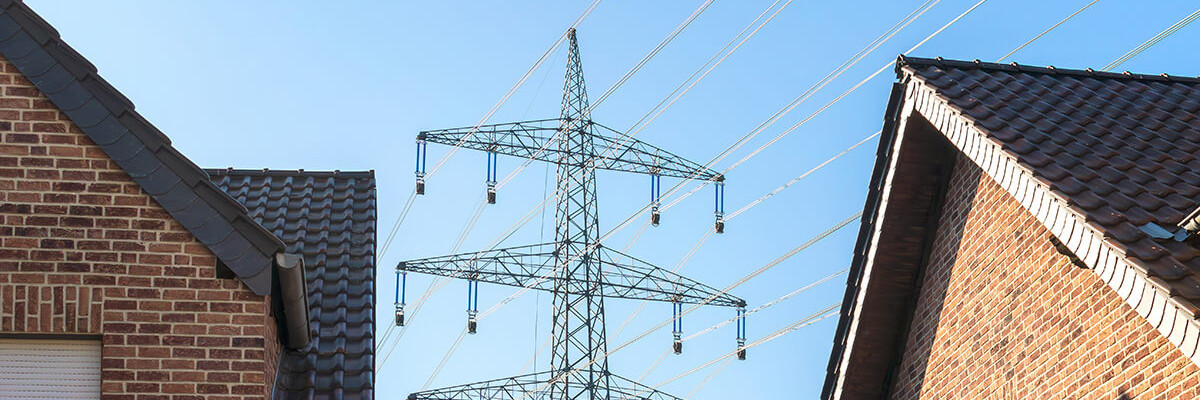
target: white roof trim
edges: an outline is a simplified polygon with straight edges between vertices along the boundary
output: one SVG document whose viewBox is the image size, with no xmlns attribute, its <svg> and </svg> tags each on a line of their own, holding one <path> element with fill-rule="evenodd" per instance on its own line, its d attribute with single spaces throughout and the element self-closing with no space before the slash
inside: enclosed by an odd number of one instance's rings
<svg viewBox="0 0 1200 400">
<path fill-rule="evenodd" d="M 1200 353 L 1197 349 L 1200 338 L 1200 325 L 1192 315 L 1172 301 L 1169 294 L 1152 283 L 1146 274 L 1133 266 L 1124 256 L 1125 250 L 1103 241 L 1103 236 L 1086 223 L 1086 218 L 1067 207 L 1067 202 L 1052 192 L 1046 184 L 1036 179 L 1030 170 L 1021 164 L 996 141 L 991 138 L 970 118 L 961 114 L 920 77 L 914 74 L 906 66 L 906 108 L 911 107 L 927 119 L 956 147 L 978 165 L 1073 252 L 1103 281 L 1195 364 L 1200 365 Z M 848 340 L 847 350 L 852 342 Z"/>
</svg>

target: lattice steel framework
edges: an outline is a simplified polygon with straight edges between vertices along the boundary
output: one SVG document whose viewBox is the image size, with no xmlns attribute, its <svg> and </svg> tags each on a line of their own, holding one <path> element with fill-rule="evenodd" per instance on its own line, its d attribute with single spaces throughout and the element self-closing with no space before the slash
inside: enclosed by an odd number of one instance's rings
<svg viewBox="0 0 1200 400">
<path fill-rule="evenodd" d="M 600 169 L 721 182 L 724 177 L 710 169 L 592 122 L 575 32 L 572 28 L 568 33 L 569 51 L 560 118 L 421 132 L 417 143 L 439 143 L 555 163 L 557 167 L 556 182 L 555 242 L 405 261 L 398 265 L 397 272 L 415 272 L 550 291 L 554 297 L 552 371 L 412 393 L 408 399 L 551 399 L 555 400 L 666 399 L 676 398 L 614 375 L 608 371 L 604 313 L 604 297 L 737 307 L 744 307 L 746 302 L 716 289 L 600 245 L 595 170 Z M 596 134 L 597 128 L 613 133 L 609 136 Z M 419 162 L 418 179 L 423 177 Z"/>
</svg>

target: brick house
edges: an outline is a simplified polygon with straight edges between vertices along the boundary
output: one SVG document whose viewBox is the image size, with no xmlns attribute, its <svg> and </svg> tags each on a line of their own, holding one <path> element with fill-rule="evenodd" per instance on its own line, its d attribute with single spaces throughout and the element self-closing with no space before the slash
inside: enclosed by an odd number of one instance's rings
<svg viewBox="0 0 1200 400">
<path fill-rule="evenodd" d="M 20 1 L 0 0 L 0 398 L 30 398 L 50 394 L 58 398 L 150 399 L 249 398 L 374 398 L 375 182 L 373 172 L 201 170 L 171 146 L 169 139 L 135 111 L 131 103 L 96 73 L 95 67 L 61 40 L 54 29 Z"/>
<path fill-rule="evenodd" d="M 1195 227 L 1200 198 L 1200 78 L 1157 76 L 900 57 L 884 129 L 823 393 L 824 399 L 925 398 L 1200 398 L 1200 254 Z"/>
</svg>

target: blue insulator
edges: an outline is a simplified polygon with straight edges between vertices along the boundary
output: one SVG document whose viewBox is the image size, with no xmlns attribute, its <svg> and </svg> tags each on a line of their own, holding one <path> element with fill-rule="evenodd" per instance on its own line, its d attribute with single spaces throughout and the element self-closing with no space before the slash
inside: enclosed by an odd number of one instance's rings
<svg viewBox="0 0 1200 400">
<path fill-rule="evenodd" d="M 486 153 L 488 157 L 487 166 L 487 193 L 486 198 L 488 204 L 495 204 L 496 200 L 497 168 L 498 154 L 490 151 Z"/>
<path fill-rule="evenodd" d="M 416 194 L 421 195 L 425 194 L 425 170 L 427 154 L 427 143 L 424 139 L 419 137 L 417 141 L 416 162 L 415 174 L 416 176 Z"/>
<path fill-rule="evenodd" d="M 718 181 L 714 183 L 715 189 L 715 200 L 714 204 L 715 224 L 714 228 L 716 233 L 720 234 L 724 232 L 725 228 L 724 211 L 724 185 L 723 181 Z"/>
<path fill-rule="evenodd" d="M 677 302 L 672 302 L 673 314 L 673 329 L 672 333 L 673 337 L 673 350 L 674 354 L 682 354 L 682 340 L 681 336 L 682 332 L 682 304 Z"/>
<path fill-rule="evenodd" d="M 395 322 L 396 326 L 404 326 L 404 314 L 405 298 L 404 298 L 406 286 L 406 273 L 397 271 L 397 279 L 398 283 L 394 301 L 395 311 Z"/>
<path fill-rule="evenodd" d="M 737 310 L 737 356 L 739 360 L 745 360 L 746 358 L 745 338 L 746 318 L 745 320 L 746 312 L 744 307 L 739 307 Z"/>
<path fill-rule="evenodd" d="M 654 226 L 658 226 L 661 221 L 660 205 L 661 191 L 661 176 L 655 174 L 651 174 L 651 224 Z"/>
<path fill-rule="evenodd" d="M 468 315 L 468 334 L 475 334 L 477 330 L 477 316 L 478 312 L 477 308 L 478 304 L 478 281 L 472 280 L 468 280 L 468 296 L 467 303 L 468 307 L 467 311 Z"/>
</svg>

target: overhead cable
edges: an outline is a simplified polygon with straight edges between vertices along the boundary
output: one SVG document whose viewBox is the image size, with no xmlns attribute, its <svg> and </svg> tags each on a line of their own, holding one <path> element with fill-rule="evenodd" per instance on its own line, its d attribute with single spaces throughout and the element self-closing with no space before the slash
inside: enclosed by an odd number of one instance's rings
<svg viewBox="0 0 1200 400">
<path fill-rule="evenodd" d="M 1197 10 L 1182 19 L 1123 55 L 1107 65 L 1102 69 L 1105 71 L 1110 71 L 1119 66 L 1168 37 L 1193 22 L 1200 17 L 1200 9 Z"/>
<path fill-rule="evenodd" d="M 1043 36 L 1052 31 L 1081 13 L 1095 4 L 1100 0 L 1093 0 L 1066 17 L 1016 48 L 1007 53 L 999 58 L 996 62 L 1000 62 L 1029 45 Z"/>
</svg>

